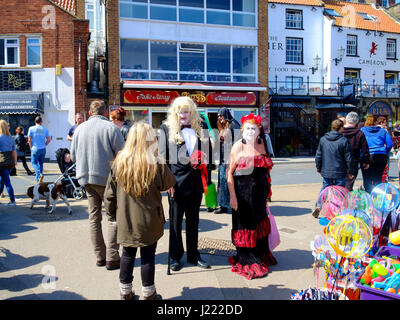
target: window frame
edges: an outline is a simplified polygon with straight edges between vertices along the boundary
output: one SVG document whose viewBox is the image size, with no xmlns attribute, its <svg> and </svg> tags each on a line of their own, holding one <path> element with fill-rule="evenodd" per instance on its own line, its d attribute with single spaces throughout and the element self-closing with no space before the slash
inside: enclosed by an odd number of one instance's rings
<svg viewBox="0 0 400 320">
<path fill-rule="evenodd" d="M 304 40 L 303 38 L 293 37 L 286 37 L 285 40 L 285 46 L 286 44 L 285 53 L 285 64 L 289 64 L 304 65 Z M 294 62 L 288 61 L 288 49 L 287 42 L 289 39 L 294 40 L 300 40 L 301 42 L 301 53 L 300 62 Z"/>
<path fill-rule="evenodd" d="M 358 55 L 358 36 L 353 34 L 347 34 L 346 43 L 346 56 L 355 57 L 359 56 Z M 353 54 L 349 53 L 349 37 L 351 37 L 355 38 L 355 53 Z"/>
<path fill-rule="evenodd" d="M 392 38 L 388 38 L 387 40 L 386 47 L 386 59 L 391 60 L 397 60 L 397 39 Z M 394 45 L 393 47 L 394 49 L 394 57 L 389 57 L 389 44 L 391 41 Z"/>
<path fill-rule="evenodd" d="M 303 16 L 303 10 L 295 9 L 291 9 L 287 8 L 285 11 L 285 28 L 287 29 L 300 30 L 304 30 L 303 25 L 304 21 Z M 300 21 L 300 25 L 299 27 L 295 26 L 288 26 L 288 22 L 296 23 L 296 20 L 288 20 L 288 15 L 289 11 L 296 12 L 296 13 L 300 13 L 300 17 L 301 17 Z"/>
<path fill-rule="evenodd" d="M 42 65 L 42 38 L 39 36 L 28 36 L 30 37 L 26 37 L 26 66 L 29 67 L 41 67 Z M 40 59 L 39 64 L 29 64 L 29 53 L 28 49 L 30 46 L 39 47 L 40 51 L 39 56 L 40 54 Z M 38 39 L 40 43 L 36 44 L 29 44 L 28 41 L 30 39 Z"/>
<path fill-rule="evenodd" d="M 3 51 L 4 57 L 4 65 L 0 65 L 0 69 L 1 68 L 20 67 L 20 41 L 19 37 L 0 37 L 0 40 L 4 40 L 4 53 Z M 17 60 L 15 64 L 9 64 L 8 61 L 8 56 L 7 49 L 10 48 L 17 48 L 16 59 Z M 16 45 L 9 45 L 7 44 L 7 40 L 16 40 Z"/>
</svg>

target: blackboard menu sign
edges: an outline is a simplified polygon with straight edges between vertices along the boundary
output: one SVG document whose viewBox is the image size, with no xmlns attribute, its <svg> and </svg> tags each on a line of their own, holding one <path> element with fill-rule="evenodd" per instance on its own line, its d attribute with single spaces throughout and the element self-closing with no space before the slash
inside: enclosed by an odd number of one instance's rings
<svg viewBox="0 0 400 320">
<path fill-rule="evenodd" d="M 30 91 L 32 86 L 31 75 L 31 71 L 25 71 L 0 71 L 0 91 Z"/>
</svg>

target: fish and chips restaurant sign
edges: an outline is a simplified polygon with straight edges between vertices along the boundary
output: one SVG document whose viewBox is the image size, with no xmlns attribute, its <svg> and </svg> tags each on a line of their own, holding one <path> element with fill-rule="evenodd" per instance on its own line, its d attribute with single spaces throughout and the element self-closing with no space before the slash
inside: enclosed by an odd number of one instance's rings
<svg viewBox="0 0 400 320">
<path fill-rule="evenodd" d="M 123 95 L 123 103 L 126 105 L 168 105 L 176 98 L 180 96 L 188 96 L 194 100 L 198 105 L 229 105 L 233 106 L 250 105 L 256 105 L 257 101 L 257 97 L 255 93 L 243 92 L 209 92 L 195 91 L 191 92 L 185 91 L 182 92 L 174 91 L 140 90 L 126 90 Z"/>
<path fill-rule="evenodd" d="M 368 115 L 385 116 L 390 116 L 392 113 L 392 111 L 389 105 L 383 102 L 379 101 L 372 103 L 369 108 L 367 113 Z"/>
</svg>

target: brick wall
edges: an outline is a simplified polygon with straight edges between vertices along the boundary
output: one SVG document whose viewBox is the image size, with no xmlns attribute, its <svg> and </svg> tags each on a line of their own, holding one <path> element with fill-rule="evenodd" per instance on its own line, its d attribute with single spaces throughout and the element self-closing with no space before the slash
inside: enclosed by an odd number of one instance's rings
<svg viewBox="0 0 400 320">
<path fill-rule="evenodd" d="M 77 111 L 86 108 L 85 88 L 86 86 L 86 46 L 89 35 L 89 30 L 88 21 L 80 20 L 46 0 L 33 0 L 27 1 L 15 0 L 11 2 L 0 1 L 0 11 L 2 14 L 2 22 L 0 25 L 0 35 L 11 35 L 19 38 L 20 44 L 20 68 L 26 68 L 26 36 L 32 35 L 41 36 L 42 40 L 42 68 L 55 68 L 56 64 L 61 64 L 65 68 L 75 68 L 75 97 Z M 78 61 L 78 40 L 80 37 L 82 41 L 81 48 L 81 62 L 80 67 Z M 79 68 L 81 68 L 81 82 L 77 77 L 79 74 Z M 79 90 L 83 93 L 79 95 Z M 80 83 L 81 87 L 77 87 Z"/>
<path fill-rule="evenodd" d="M 107 27 L 108 31 L 107 35 L 108 47 L 108 56 L 109 92 L 108 105 L 112 105 L 116 104 L 119 105 L 120 97 L 120 72 L 119 49 L 119 9 L 118 0 L 107 0 Z"/>
</svg>

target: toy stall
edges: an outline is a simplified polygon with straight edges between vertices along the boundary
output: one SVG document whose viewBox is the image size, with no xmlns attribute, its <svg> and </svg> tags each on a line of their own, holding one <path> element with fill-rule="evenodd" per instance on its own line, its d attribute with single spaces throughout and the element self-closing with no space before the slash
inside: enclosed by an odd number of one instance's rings
<svg viewBox="0 0 400 320">
<path fill-rule="evenodd" d="M 313 268 L 315 280 L 315 286 L 291 294 L 291 300 L 400 300 L 400 202 L 400 194 L 398 189 L 390 183 L 381 183 L 374 188 L 370 194 L 360 189 L 351 192 L 341 186 L 329 186 L 320 192 L 316 206 L 319 214 L 315 216 L 321 226 L 321 235 L 316 235 L 310 245 L 314 259 Z"/>
</svg>

